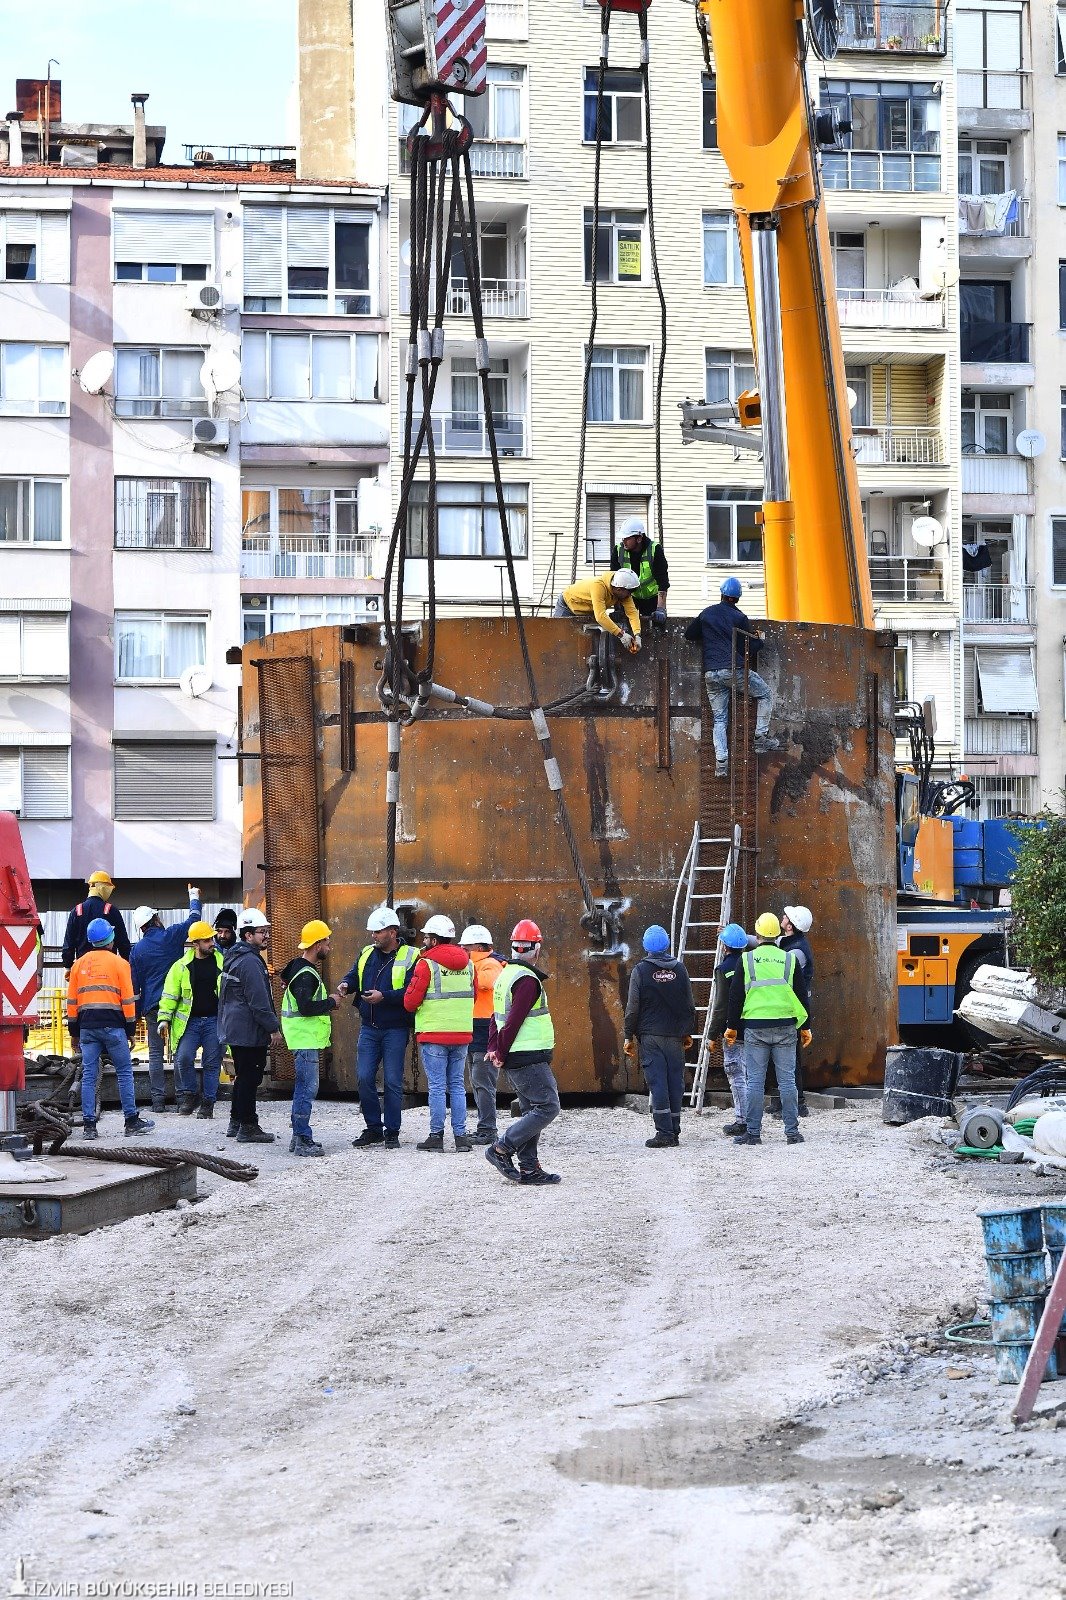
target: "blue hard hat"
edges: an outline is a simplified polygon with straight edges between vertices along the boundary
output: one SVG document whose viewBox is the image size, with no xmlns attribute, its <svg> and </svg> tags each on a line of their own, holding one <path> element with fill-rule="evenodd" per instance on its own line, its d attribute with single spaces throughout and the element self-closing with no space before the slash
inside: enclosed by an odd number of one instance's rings
<svg viewBox="0 0 1066 1600">
<path fill-rule="evenodd" d="M 735 599 L 739 599 L 743 592 L 740 580 L 734 576 L 730 576 L 724 580 L 721 586 L 720 592 L 723 597 Z"/>
<path fill-rule="evenodd" d="M 730 923 L 722 931 L 720 937 L 722 942 L 727 948 L 735 950 L 745 949 L 747 943 L 747 936 L 745 930 L 739 925 L 735 923 Z"/>
<path fill-rule="evenodd" d="M 643 937 L 643 945 L 646 952 L 650 954 L 661 954 L 669 950 L 670 940 L 667 931 L 661 925 L 651 925 L 645 931 Z"/>
<path fill-rule="evenodd" d="M 89 923 L 86 931 L 89 943 L 94 946 L 102 946 L 114 942 L 115 931 L 110 922 L 102 917 L 96 917 Z"/>
</svg>

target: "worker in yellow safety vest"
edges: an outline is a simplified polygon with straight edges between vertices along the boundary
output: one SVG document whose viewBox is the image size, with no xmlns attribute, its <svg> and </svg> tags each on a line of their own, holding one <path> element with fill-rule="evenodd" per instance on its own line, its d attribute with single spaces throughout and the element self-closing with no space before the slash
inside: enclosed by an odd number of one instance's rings
<svg viewBox="0 0 1066 1600">
<path fill-rule="evenodd" d="M 427 919 L 422 931 L 423 952 L 416 962 L 404 996 L 405 1011 L 414 1014 L 416 1035 L 429 1090 L 430 1133 L 416 1148 L 423 1151 L 442 1152 L 446 1110 L 449 1104 L 455 1150 L 469 1153 L 473 1143 L 466 1131 L 465 1063 L 472 1037 L 475 991 L 474 967 L 468 953 L 456 943 L 456 928 L 451 919 L 437 913 Z"/>
<path fill-rule="evenodd" d="M 787 1144 L 804 1143 L 798 1124 L 798 1100 L 796 1082 L 797 1038 L 805 1048 L 811 1043 L 806 972 L 792 951 L 784 951 L 774 943 L 782 931 L 778 917 L 766 911 L 755 922 L 756 949 L 744 952 L 730 985 L 727 1027 L 722 1037 L 728 1046 L 736 1043 L 739 1026 L 743 1023 L 746 1078 L 746 1132 L 733 1139 L 736 1145 L 760 1145 L 767 1068 L 772 1059 L 776 1072 Z"/>
<path fill-rule="evenodd" d="M 494 1010 L 486 1056 L 495 1066 L 505 1070 L 519 1100 L 520 1116 L 512 1121 L 506 1133 L 486 1149 L 486 1158 L 505 1179 L 527 1185 L 550 1185 L 560 1183 L 560 1175 L 544 1171 L 539 1162 L 538 1141 L 543 1130 L 560 1114 L 559 1088 L 552 1069 L 555 1034 L 545 990 L 546 973 L 538 966 L 543 938 L 537 923 L 525 918 L 512 929 L 510 958 L 494 985 Z"/>
</svg>

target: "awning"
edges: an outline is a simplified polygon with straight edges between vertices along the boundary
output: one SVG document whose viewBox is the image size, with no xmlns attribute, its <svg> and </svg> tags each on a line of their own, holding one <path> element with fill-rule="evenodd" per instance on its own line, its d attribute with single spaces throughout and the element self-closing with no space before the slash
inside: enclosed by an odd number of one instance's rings
<svg viewBox="0 0 1066 1600">
<path fill-rule="evenodd" d="M 1031 650 L 1025 649 L 980 649 L 975 652 L 982 705 L 985 713 L 1038 713 L 1039 707 Z"/>
</svg>

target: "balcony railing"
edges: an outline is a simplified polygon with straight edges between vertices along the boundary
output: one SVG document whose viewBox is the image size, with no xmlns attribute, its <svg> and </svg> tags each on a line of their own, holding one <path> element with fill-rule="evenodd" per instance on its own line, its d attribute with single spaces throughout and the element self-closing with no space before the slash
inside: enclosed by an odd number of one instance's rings
<svg viewBox="0 0 1066 1600">
<path fill-rule="evenodd" d="M 328 535 L 282 535 L 274 536 L 255 536 L 244 540 L 241 553 L 240 574 L 244 578 L 329 579 L 364 579 L 372 576 L 371 561 L 372 539 L 359 536 L 337 536 L 332 545 Z"/>
<path fill-rule="evenodd" d="M 962 464 L 962 494 L 1011 494 L 1024 495 L 1031 492 L 1029 462 L 1016 455 L 996 455 L 979 452 L 969 453 L 964 449 Z"/>
<path fill-rule="evenodd" d="M 922 154 L 910 152 L 857 151 L 826 152 L 822 159 L 823 182 L 826 190 L 863 190 L 893 192 L 939 192 L 941 187 L 941 162 L 939 154 Z"/>
<path fill-rule="evenodd" d="M 1022 238 L 1028 236 L 1028 200 L 1012 191 L 1003 194 L 983 195 L 959 195 L 959 238 L 972 239 Z"/>
<path fill-rule="evenodd" d="M 487 0 L 486 13 L 486 34 L 491 39 L 526 39 L 528 35 L 528 16 L 526 0 Z"/>
<path fill-rule="evenodd" d="M 434 443 L 438 451 L 445 454 L 471 455 L 484 456 L 489 454 L 488 437 L 482 413 L 446 410 L 431 414 L 431 425 Z M 526 415 L 495 412 L 494 417 L 495 435 L 498 453 L 502 456 L 520 456 L 526 453 Z M 415 417 L 415 428 L 419 427 L 420 417 Z"/>
<path fill-rule="evenodd" d="M 1018 322 L 991 322 L 968 320 L 962 322 L 960 330 L 960 353 L 962 362 L 1025 363 L 1030 359 L 1030 325 Z"/>
<path fill-rule="evenodd" d="M 943 567 L 934 557 L 870 556 L 871 587 L 875 603 L 900 603 L 944 600 Z"/>
<path fill-rule="evenodd" d="M 1028 108 L 1028 73 L 1019 71 L 1010 72 L 979 70 L 960 70 L 957 75 L 957 99 L 960 110 L 966 108 L 978 110 L 1023 110 Z"/>
<path fill-rule="evenodd" d="M 964 755 L 1033 755 L 1038 754 L 1037 719 L 1020 716 L 982 716 L 964 718 Z"/>
<path fill-rule="evenodd" d="M 979 820 L 1033 815 L 1038 802 L 1036 781 L 1033 777 L 998 774 L 976 775 L 972 777 L 977 793 Z"/>
<path fill-rule="evenodd" d="M 944 324 L 944 302 L 940 296 L 928 298 L 914 292 L 889 289 L 837 289 L 837 299 L 841 327 L 888 328 L 942 328 Z"/>
<path fill-rule="evenodd" d="M 482 306 L 485 317 L 523 318 L 528 315 L 527 281 L 523 278 L 505 279 L 482 278 Z M 446 313 L 457 317 L 471 314 L 471 296 L 468 282 L 464 279 L 454 279 L 449 282 L 446 293 Z M 411 288 L 409 271 L 401 274 L 399 289 L 401 313 L 409 313 Z"/>
<path fill-rule="evenodd" d="M 840 25 L 839 49 L 843 51 L 894 52 L 905 54 L 943 54 L 946 48 L 940 5 L 899 0 L 887 4 L 884 0 L 843 0 L 839 7 Z"/>
<path fill-rule="evenodd" d="M 963 619 L 968 622 L 987 623 L 1001 622 L 1026 624 L 1033 622 L 1034 606 L 1034 586 L 1023 584 L 963 584 Z"/>
<path fill-rule="evenodd" d="M 882 464 L 923 465 L 941 465 L 945 459 L 943 439 L 939 431 L 933 428 L 859 428 L 854 429 L 855 458 L 858 465 Z"/>
<path fill-rule="evenodd" d="M 470 146 L 471 168 L 474 176 L 510 179 L 523 179 L 526 175 L 526 144 L 524 140 L 475 139 Z M 410 173 L 410 161 L 405 134 L 399 137 L 399 169 L 402 175 Z"/>
</svg>

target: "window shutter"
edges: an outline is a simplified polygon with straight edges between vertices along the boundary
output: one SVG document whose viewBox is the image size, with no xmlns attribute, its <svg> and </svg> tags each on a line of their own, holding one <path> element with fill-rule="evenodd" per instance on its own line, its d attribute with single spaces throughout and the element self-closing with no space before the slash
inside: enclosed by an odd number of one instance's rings
<svg viewBox="0 0 1066 1600">
<path fill-rule="evenodd" d="M 115 260 L 121 262 L 143 263 L 149 262 L 210 265 L 213 260 L 213 214 L 204 212 L 115 212 L 114 218 Z"/>
<path fill-rule="evenodd" d="M 40 820 L 70 817 L 69 749 L 65 748 L 29 748 L 23 750 L 23 816 Z"/>
<path fill-rule="evenodd" d="M 22 807 L 21 765 L 20 751 L 14 750 L 0 751 L 0 810 L 20 812 Z"/>
<path fill-rule="evenodd" d="M 245 207 L 243 231 L 244 265 L 244 292 L 246 296 L 267 297 L 279 297 L 283 294 L 282 207 Z"/>
<path fill-rule="evenodd" d="M 330 242 L 329 211 L 323 208 L 308 209 L 289 207 L 286 211 L 287 239 L 287 265 L 293 266 L 328 267 L 331 255 Z"/>
<path fill-rule="evenodd" d="M 22 656 L 22 671 L 24 676 L 31 678 L 69 678 L 69 643 L 68 616 L 64 614 L 28 614 L 23 616 Z"/>
<path fill-rule="evenodd" d="M 114 745 L 114 817 L 116 821 L 213 821 L 215 814 L 215 744 L 206 742 L 188 743 L 145 741 Z"/>
<path fill-rule="evenodd" d="M 12 211 L 6 213 L 6 236 L 8 244 L 29 245 L 37 245 L 39 214 L 31 212 Z"/>
<path fill-rule="evenodd" d="M 67 213 L 44 213 L 41 220 L 40 280 L 50 282 L 68 282 L 70 274 L 69 217 Z"/>
</svg>

